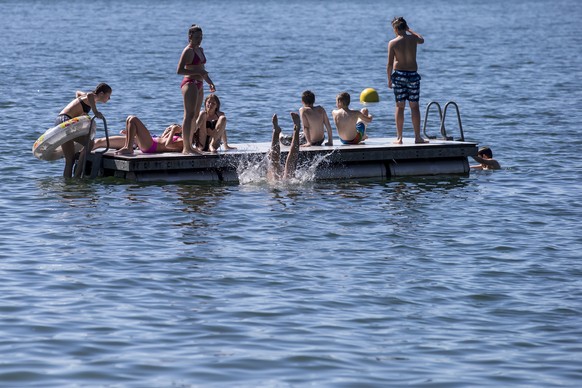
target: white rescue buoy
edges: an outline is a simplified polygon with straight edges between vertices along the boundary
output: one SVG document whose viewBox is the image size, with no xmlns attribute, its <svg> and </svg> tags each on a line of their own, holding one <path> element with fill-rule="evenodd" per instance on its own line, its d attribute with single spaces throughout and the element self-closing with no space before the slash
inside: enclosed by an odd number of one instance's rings
<svg viewBox="0 0 582 388">
<path fill-rule="evenodd" d="M 64 156 L 61 147 L 64 143 L 73 139 L 90 134 L 91 139 L 94 138 L 96 130 L 96 123 L 92 121 L 90 116 L 86 115 L 73 118 L 56 126 L 49 129 L 36 140 L 32 148 L 33 155 L 39 159 L 49 161 L 60 159 Z M 79 151 L 82 147 L 76 143 L 76 151 Z"/>
</svg>

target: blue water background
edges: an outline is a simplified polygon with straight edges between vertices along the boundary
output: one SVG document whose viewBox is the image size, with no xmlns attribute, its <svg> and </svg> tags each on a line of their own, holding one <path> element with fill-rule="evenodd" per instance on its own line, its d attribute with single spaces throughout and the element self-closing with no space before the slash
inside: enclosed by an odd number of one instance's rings
<svg viewBox="0 0 582 388">
<path fill-rule="evenodd" d="M 582 9 L 577 0 L 336 1 L 60 1 L 0 1 L 0 127 L 3 143 L 0 165 L 0 385 L 10 387 L 77 387 L 318 386 L 351 387 L 578 386 L 582 378 L 581 150 Z M 61 178 L 63 162 L 36 161 L 29 149 L 79 89 L 88 91 L 104 80 L 114 88 L 110 103 L 100 106 L 113 133 L 122 128 L 126 115 L 137 114 L 155 133 L 171 122 L 181 122 L 182 104 L 176 67 L 190 23 L 202 24 L 207 65 L 229 120 L 228 130 L 230 142 L 269 141 L 271 114 L 279 113 L 284 127 L 290 129 L 289 111 L 299 108 L 301 91 L 311 89 L 330 113 L 337 92 L 350 91 L 356 108 L 358 92 L 369 86 L 379 90 L 381 102 L 369 108 L 375 117 L 369 136 L 394 137 L 393 98 L 386 84 L 386 44 L 393 36 L 388 22 L 400 14 L 427 40 L 418 52 L 422 110 L 430 100 L 459 103 L 466 138 L 491 147 L 504 169 L 492 172 L 471 172 L 471 176 L 268 184 L 259 179 L 242 184 L 139 184 L 116 180 L 66 181 Z M 454 133 L 458 126 L 452 114 L 446 128 Z M 429 131 L 438 131 L 437 118 L 429 118 Z M 405 137 L 413 136 L 407 110 Z"/>
</svg>

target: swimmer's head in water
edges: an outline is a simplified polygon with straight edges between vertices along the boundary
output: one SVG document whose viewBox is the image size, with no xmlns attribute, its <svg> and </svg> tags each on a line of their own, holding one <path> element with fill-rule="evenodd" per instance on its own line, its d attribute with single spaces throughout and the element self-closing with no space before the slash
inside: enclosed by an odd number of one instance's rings
<svg viewBox="0 0 582 388">
<path fill-rule="evenodd" d="M 491 159 L 493 156 L 492 150 L 488 147 L 481 147 L 478 151 L 478 156 L 482 157 L 485 156 L 486 156 Z"/>
</svg>

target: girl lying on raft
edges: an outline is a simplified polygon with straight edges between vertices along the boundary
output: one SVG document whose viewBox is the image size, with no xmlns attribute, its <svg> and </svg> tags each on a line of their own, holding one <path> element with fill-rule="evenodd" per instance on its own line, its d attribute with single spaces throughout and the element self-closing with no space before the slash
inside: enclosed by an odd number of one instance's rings
<svg viewBox="0 0 582 388">
<path fill-rule="evenodd" d="M 167 127 L 160 137 L 153 137 L 147 128 L 139 118 L 135 116 L 128 116 L 126 120 L 126 128 L 122 132 L 126 136 L 113 136 L 109 137 L 109 147 L 117 150 L 116 155 L 133 155 L 134 151 L 134 141 L 137 145 L 142 153 L 152 153 L 175 152 L 181 151 L 183 147 L 182 132 L 182 127 L 177 124 L 173 124 Z M 93 149 L 102 148 L 107 146 L 107 142 L 106 138 L 101 138 L 95 140 Z"/>
</svg>

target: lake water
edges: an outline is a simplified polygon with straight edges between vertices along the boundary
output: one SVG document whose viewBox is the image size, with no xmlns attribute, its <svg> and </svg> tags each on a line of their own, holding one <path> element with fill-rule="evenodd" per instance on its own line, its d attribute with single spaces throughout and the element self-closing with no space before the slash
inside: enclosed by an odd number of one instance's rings
<svg viewBox="0 0 582 388">
<path fill-rule="evenodd" d="M 1 1 L 0 6 L 0 126 L 4 143 L 0 159 L 0 385 L 7 387 L 225 387 L 353 387 L 578 386 L 582 380 L 581 146 L 582 10 L 577 0 L 538 1 L 464 0 L 403 2 L 389 1 L 119 1 Z M 31 146 L 78 90 L 88 91 L 104 80 L 114 88 L 110 102 L 100 107 L 113 133 L 122 128 L 126 115 L 136 114 L 157 134 L 168 123 L 181 121 L 182 105 L 176 66 L 191 23 L 202 24 L 207 64 L 227 115 L 230 142 L 269 141 L 271 114 L 279 113 L 284 128 L 290 129 L 289 111 L 299 109 L 301 91 L 311 89 L 330 113 L 337 92 L 349 91 L 357 108 L 359 92 L 368 86 L 379 90 L 381 102 L 371 107 L 370 136 L 394 137 L 393 97 L 386 84 L 386 44 L 394 36 L 388 23 L 400 14 L 427 40 L 418 51 L 422 113 L 430 100 L 459 103 L 466 138 L 491 147 L 504 169 L 455 177 L 316 182 L 310 180 L 272 185 L 255 178 L 240 184 L 199 183 L 139 184 L 111 179 L 67 181 L 62 178 L 63 161 L 43 162 L 32 157 Z M 405 137 L 413 136 L 407 109 Z M 452 114 L 446 128 L 454 132 L 457 124 Z M 436 117 L 429 121 L 429 131 L 437 131 Z"/>
</svg>

